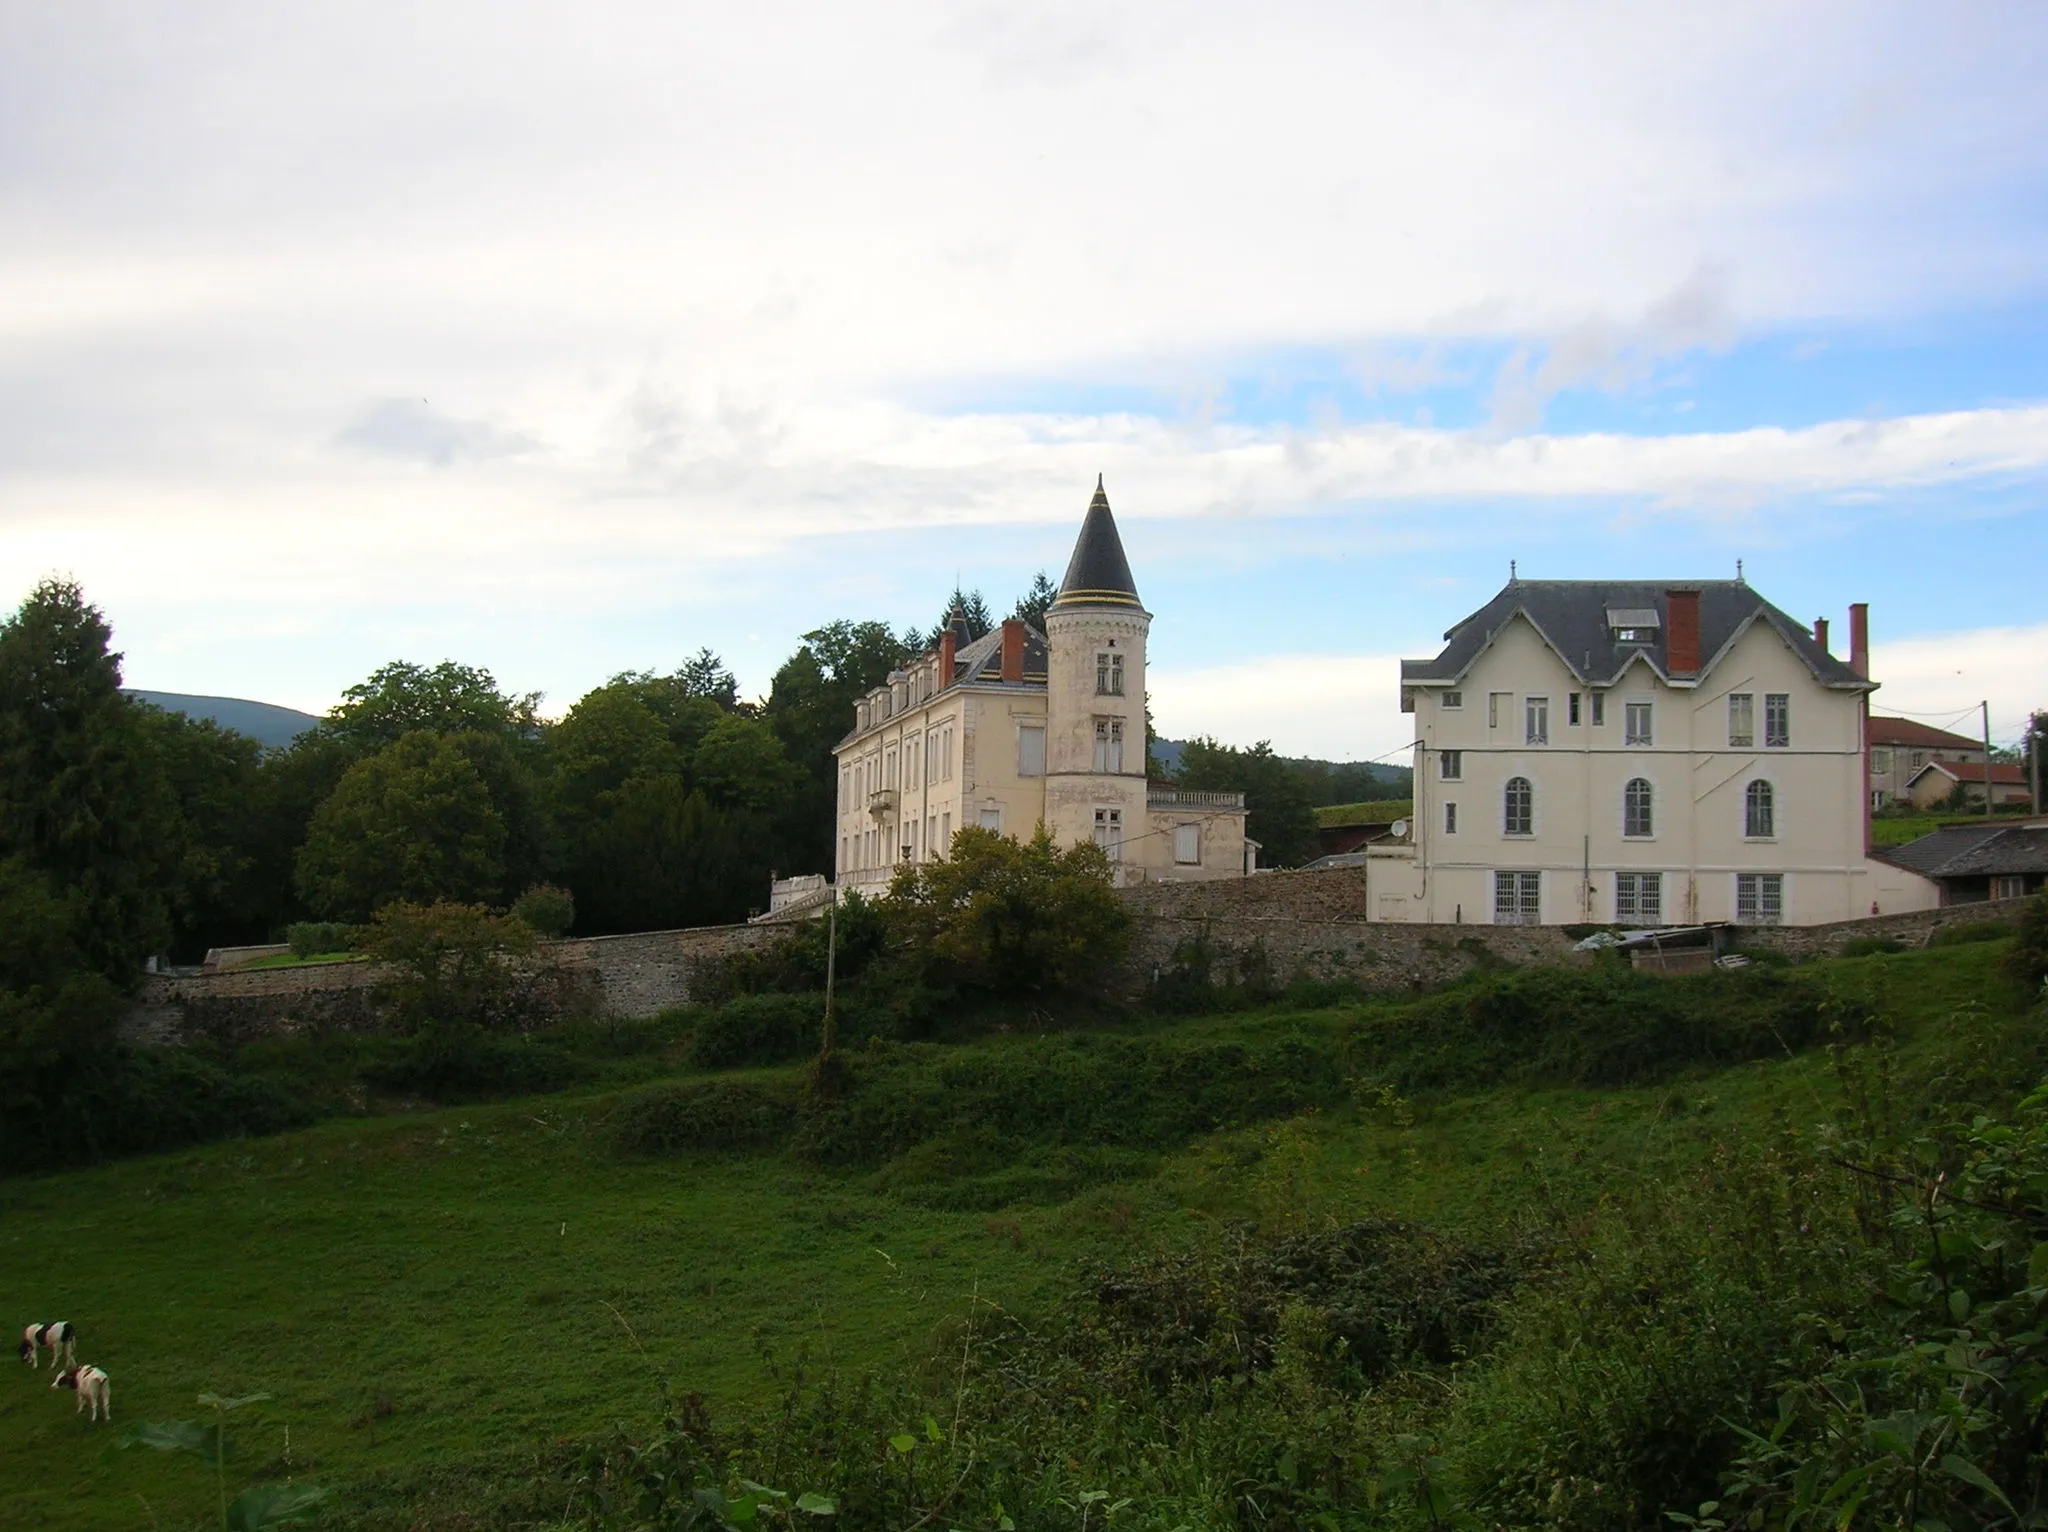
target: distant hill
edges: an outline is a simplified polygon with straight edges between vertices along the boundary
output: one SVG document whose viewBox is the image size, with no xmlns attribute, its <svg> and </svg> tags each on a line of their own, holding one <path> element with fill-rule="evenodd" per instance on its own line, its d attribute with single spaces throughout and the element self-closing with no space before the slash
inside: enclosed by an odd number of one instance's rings
<svg viewBox="0 0 2048 1532">
<path fill-rule="evenodd" d="M 126 689 L 128 695 L 163 709 L 201 719 L 210 719 L 220 726 L 253 738 L 267 747 L 284 747 L 320 720 L 313 715 L 277 705 L 243 699 Z"/>
<path fill-rule="evenodd" d="M 1412 767 L 1385 763 L 1343 763 L 1310 758 L 1283 758 L 1300 770 L 1313 802 L 1319 805 L 1353 802 L 1374 788 L 1388 789 L 1387 798 L 1407 795 L 1412 789 Z M 1152 741 L 1152 755 L 1161 762 L 1169 776 L 1178 772 L 1186 742 L 1162 739 Z"/>
</svg>

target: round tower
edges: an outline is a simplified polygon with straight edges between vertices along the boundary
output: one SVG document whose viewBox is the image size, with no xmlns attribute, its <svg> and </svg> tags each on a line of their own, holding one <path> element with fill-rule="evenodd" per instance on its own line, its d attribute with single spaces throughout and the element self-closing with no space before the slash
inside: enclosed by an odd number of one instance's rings
<svg viewBox="0 0 2048 1532">
<path fill-rule="evenodd" d="M 1140 601 L 1100 477 L 1064 577 L 1045 618 L 1048 647 L 1046 823 L 1061 844 L 1094 839 L 1110 850 L 1113 860 L 1140 863 L 1138 839 L 1146 833 L 1145 666 L 1150 615 Z"/>
</svg>

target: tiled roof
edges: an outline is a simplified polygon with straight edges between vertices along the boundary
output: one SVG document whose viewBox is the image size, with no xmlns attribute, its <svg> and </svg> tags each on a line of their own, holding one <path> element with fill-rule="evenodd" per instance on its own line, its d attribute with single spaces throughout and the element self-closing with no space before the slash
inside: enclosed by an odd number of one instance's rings
<svg viewBox="0 0 2048 1532">
<path fill-rule="evenodd" d="M 1403 682 L 1456 681 L 1514 618 L 1525 617 L 1558 654 L 1575 677 L 1587 685 L 1611 685 L 1638 656 L 1668 678 L 1669 617 L 1666 594 L 1673 589 L 1698 592 L 1700 608 L 1700 676 L 1710 671 L 1719 657 L 1749 625 L 1760 620 L 1772 627 L 1825 687 L 1868 691 L 1872 684 L 1820 647 L 1806 628 L 1763 599 L 1744 581 L 1660 582 L 1514 580 L 1483 607 L 1446 632 L 1447 647 L 1433 660 L 1402 660 Z M 1623 642 L 1614 634 L 1623 625 L 1644 636 Z M 1625 616 L 1636 620 L 1623 624 L 1612 619 Z"/>
<path fill-rule="evenodd" d="M 1939 772 L 1959 782 L 1981 784 L 1986 780 L 1987 764 L 1980 762 L 1930 761 L 1909 779 L 1908 786 L 1930 771 Z M 1989 763 L 1990 780 L 1997 785 L 2028 786 L 2027 774 L 2020 766 L 2010 763 Z"/>
<path fill-rule="evenodd" d="M 1948 827 L 1885 853 L 1886 859 L 1932 878 L 2009 875 L 2048 872 L 2048 826 Z"/>
<path fill-rule="evenodd" d="M 1868 740 L 1873 745 L 1983 751 L 1983 741 L 1955 734 L 1910 719 L 1873 715 L 1869 718 Z"/>
<path fill-rule="evenodd" d="M 1001 682 L 1001 655 L 1002 625 L 998 624 L 987 633 L 956 652 L 954 684 L 979 683 L 985 684 Z M 1047 648 L 1045 636 L 1027 622 L 1024 626 L 1023 672 L 1026 682 L 1044 686 L 1047 672 Z"/>
<path fill-rule="evenodd" d="M 1141 609 L 1141 604 L 1100 477 L 1051 611 L 1085 608 Z"/>
</svg>

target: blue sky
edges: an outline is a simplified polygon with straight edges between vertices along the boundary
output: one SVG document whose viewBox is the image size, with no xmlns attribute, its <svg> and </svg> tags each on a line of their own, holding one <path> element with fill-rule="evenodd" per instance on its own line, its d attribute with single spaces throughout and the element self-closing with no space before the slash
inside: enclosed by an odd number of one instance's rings
<svg viewBox="0 0 2048 1532">
<path fill-rule="evenodd" d="M 1326 755 L 1378 755 L 1405 740 L 1392 677 L 1507 576 L 1713 578 L 1735 570 L 1802 621 L 1871 602 L 1884 704 L 1946 718 L 1987 697 L 2002 739 L 2048 691 L 2048 94 L 2048 13 L 2034 3 L 1530 6 L 911 4 L 893 8 L 367 1 L 294 7 L 197 0 L 171 26 L 122 4 L 0 2 L 0 546 L 12 598 L 46 572 L 75 574 L 115 621 L 134 684 L 320 707 L 393 657 L 478 662 L 557 709 L 620 668 L 666 668 L 708 644 L 758 693 L 805 629 L 839 615 L 928 624 L 956 578 L 1006 603 L 1041 566 L 1056 576 L 1100 471 L 1155 621 L 1152 690 L 1163 728 Z"/>
</svg>

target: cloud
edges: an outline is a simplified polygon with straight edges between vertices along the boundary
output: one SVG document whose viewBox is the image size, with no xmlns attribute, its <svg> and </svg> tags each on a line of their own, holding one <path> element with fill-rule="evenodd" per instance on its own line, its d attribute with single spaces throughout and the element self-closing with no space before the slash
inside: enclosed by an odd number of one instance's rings
<svg viewBox="0 0 2048 1532">
<path fill-rule="evenodd" d="M 2023 732 L 2030 713 L 2048 708 L 2048 675 L 2044 675 L 2041 658 L 2048 653 L 2048 624 L 1982 628 L 1894 640 L 1873 639 L 1870 673 L 1882 685 L 1871 701 L 1874 713 L 1904 713 L 1973 738 L 1982 731 L 1979 703 L 1988 701 L 1994 744 L 2013 744 Z M 1881 625 L 1884 614 L 1881 608 L 1872 612 L 1873 625 Z"/>
<path fill-rule="evenodd" d="M 432 409 L 426 399 L 386 398 L 369 405 L 335 437 L 337 444 L 352 451 L 444 468 L 456 464 L 518 455 L 536 450 L 534 439 L 522 434 L 503 431 L 480 421 L 458 419 Z"/>
<path fill-rule="evenodd" d="M 1365 760 L 1389 754 L 1391 764 L 1408 764 L 1401 752 L 1414 735 L 1398 705 L 1398 656 L 1297 653 L 1266 656 L 1252 662 L 1192 670 L 1149 669 L 1147 678 L 1156 729 L 1166 739 L 1208 734 L 1227 744 L 1247 746 L 1269 739 L 1278 753 L 1336 760 Z"/>
</svg>

